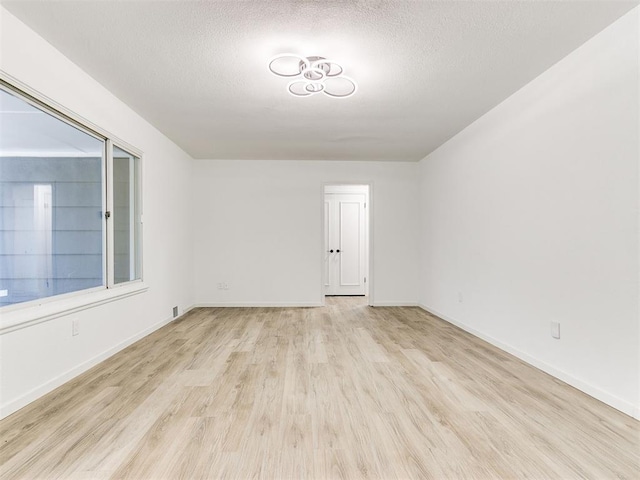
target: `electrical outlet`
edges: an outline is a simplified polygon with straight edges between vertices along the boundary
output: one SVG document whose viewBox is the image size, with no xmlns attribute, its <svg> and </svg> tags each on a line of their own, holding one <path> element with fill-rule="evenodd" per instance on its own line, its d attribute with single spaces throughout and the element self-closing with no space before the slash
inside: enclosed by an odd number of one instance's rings
<svg viewBox="0 0 640 480">
<path fill-rule="evenodd" d="M 2 290 L 0 290 L 0 297 L 4 297 L 8 296 L 8 290 L 4 289 Z"/>
<path fill-rule="evenodd" d="M 223 289 L 226 290 L 230 289 L 229 288 L 229 284 L 225 282 L 223 285 Z"/>
<path fill-rule="evenodd" d="M 79 320 L 77 319 L 73 320 L 72 321 L 72 336 L 76 336 L 79 335 Z"/>
<path fill-rule="evenodd" d="M 560 323 L 558 322 L 551 322 L 551 336 L 556 339 L 560 339 Z"/>
<path fill-rule="evenodd" d="M 174 306 L 173 309 L 173 318 L 179 317 L 178 316 L 178 306 Z"/>
<path fill-rule="evenodd" d="M 217 285 L 217 289 L 220 290 L 224 289 L 224 283 L 220 282 L 222 283 L 218 283 Z"/>
</svg>

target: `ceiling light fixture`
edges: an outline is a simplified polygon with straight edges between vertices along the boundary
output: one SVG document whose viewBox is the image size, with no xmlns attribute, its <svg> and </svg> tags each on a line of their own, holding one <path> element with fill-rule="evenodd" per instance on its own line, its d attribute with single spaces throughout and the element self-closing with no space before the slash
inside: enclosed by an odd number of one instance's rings
<svg viewBox="0 0 640 480">
<path fill-rule="evenodd" d="M 338 64 L 323 57 L 316 56 L 306 57 L 287 53 L 274 56 L 269 63 L 269 70 L 275 75 L 294 79 L 287 86 L 288 93 L 297 97 L 307 97 L 319 93 L 335 98 L 345 98 L 354 94 L 358 88 L 356 82 L 343 74 L 343 68 Z"/>
</svg>

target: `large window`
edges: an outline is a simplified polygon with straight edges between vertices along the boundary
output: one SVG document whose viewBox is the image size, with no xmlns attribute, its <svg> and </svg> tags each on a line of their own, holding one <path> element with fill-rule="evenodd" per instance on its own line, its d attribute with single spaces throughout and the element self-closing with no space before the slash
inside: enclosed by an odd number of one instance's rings
<svg viewBox="0 0 640 480">
<path fill-rule="evenodd" d="M 0 91 L 0 307 L 84 290 L 108 288 L 141 278 L 140 158 L 108 137 L 92 130 L 18 92 L 2 87 Z"/>
</svg>

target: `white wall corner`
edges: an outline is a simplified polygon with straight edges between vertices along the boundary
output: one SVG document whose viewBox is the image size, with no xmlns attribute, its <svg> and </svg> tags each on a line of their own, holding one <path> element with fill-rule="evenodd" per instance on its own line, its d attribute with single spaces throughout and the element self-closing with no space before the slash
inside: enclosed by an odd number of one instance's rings
<svg viewBox="0 0 640 480">
<path fill-rule="evenodd" d="M 582 380 L 563 371 L 531 355 L 481 332 L 458 320 L 443 314 L 428 306 L 420 303 L 419 307 L 425 311 L 463 330 L 516 357 L 530 365 L 554 377 L 600 401 L 634 418 L 640 420 L 640 406 L 634 405 Z"/>
</svg>

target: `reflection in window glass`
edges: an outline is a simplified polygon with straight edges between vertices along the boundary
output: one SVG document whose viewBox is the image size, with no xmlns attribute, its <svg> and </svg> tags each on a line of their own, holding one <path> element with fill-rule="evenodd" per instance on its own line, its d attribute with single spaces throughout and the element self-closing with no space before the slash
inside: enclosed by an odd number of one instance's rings
<svg viewBox="0 0 640 480">
<path fill-rule="evenodd" d="M 18 303 L 104 285 L 103 238 L 103 165 L 104 141 L 89 134 L 0 89 L 0 306 Z"/>
<path fill-rule="evenodd" d="M 114 146 L 113 151 L 113 188 L 114 210 L 113 214 L 114 242 L 114 283 L 121 283 L 133 280 L 140 279 L 140 257 L 139 253 L 140 233 L 140 217 L 137 187 L 139 175 L 139 158 L 119 148 Z"/>
</svg>

